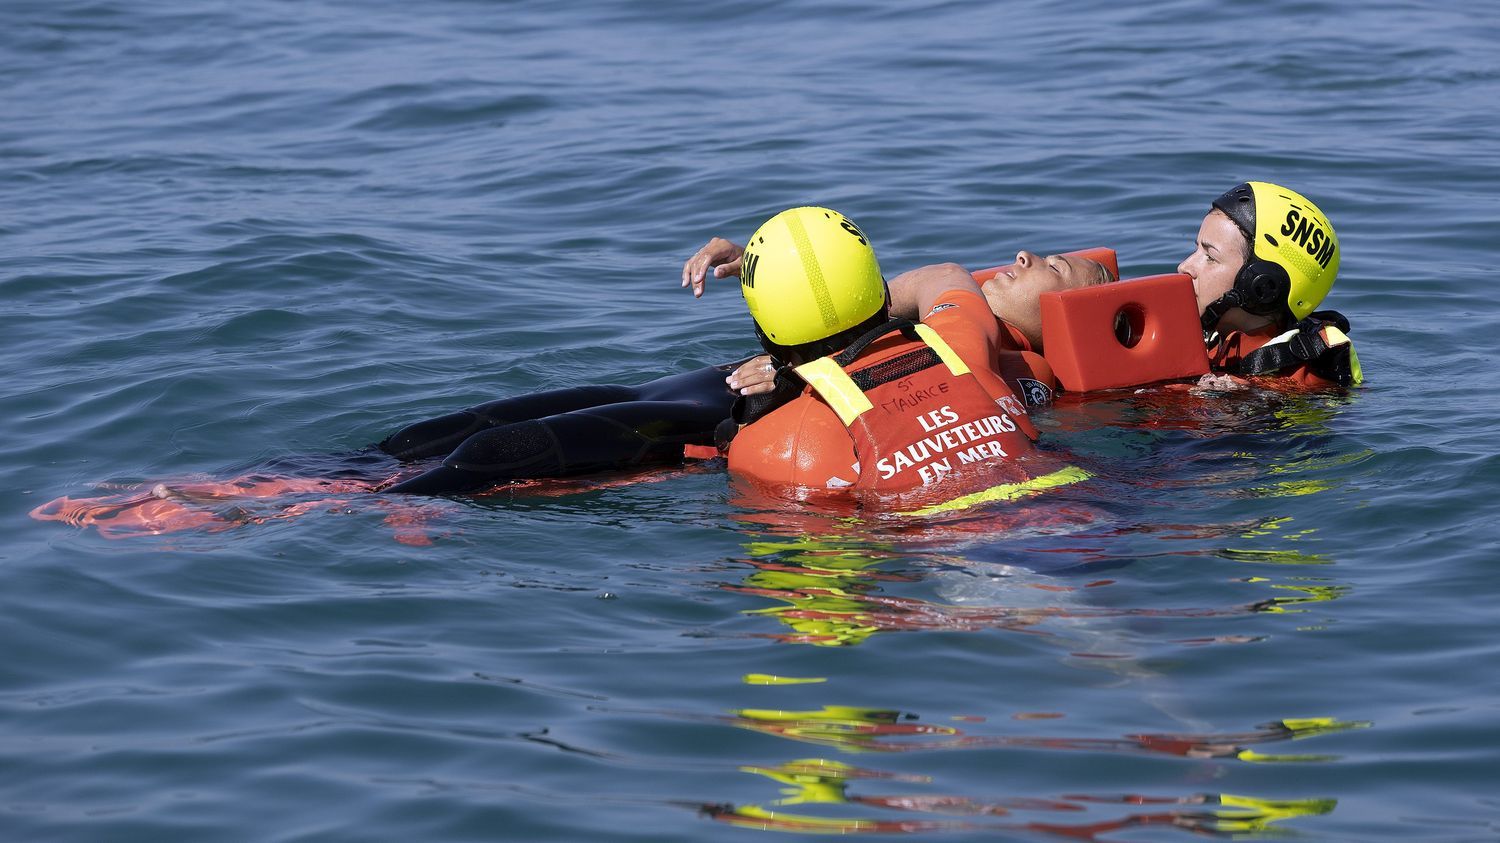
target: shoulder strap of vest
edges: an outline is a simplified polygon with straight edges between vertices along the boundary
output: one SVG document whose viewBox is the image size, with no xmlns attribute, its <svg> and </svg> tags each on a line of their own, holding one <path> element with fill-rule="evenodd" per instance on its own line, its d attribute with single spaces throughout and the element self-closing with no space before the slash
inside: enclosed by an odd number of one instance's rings
<svg viewBox="0 0 1500 843">
<path fill-rule="evenodd" d="M 899 318 L 886 322 L 871 329 L 857 338 L 839 354 L 833 358 L 839 366 L 844 367 L 851 365 L 861 352 L 876 340 L 898 330 L 910 340 L 917 340 L 916 323 L 909 319 Z"/>
<path fill-rule="evenodd" d="M 1335 311 L 1318 311 L 1298 322 L 1292 329 L 1274 338 L 1260 348 L 1245 355 L 1239 363 L 1237 374 L 1258 375 L 1276 372 L 1298 365 L 1306 365 L 1315 373 L 1344 387 L 1362 382 L 1362 373 L 1350 339 L 1347 334 L 1349 327 L 1348 319 Z"/>
<path fill-rule="evenodd" d="M 971 370 L 945 340 L 931 327 L 904 319 L 898 319 L 880 326 L 857 339 L 850 347 L 837 356 L 824 357 L 796 367 L 794 371 L 832 408 L 846 427 L 874 406 L 864 393 L 878 386 L 932 367 L 941 363 L 955 376 L 968 374 Z M 860 352 L 875 340 L 897 330 L 911 339 L 923 343 L 925 347 L 907 352 L 852 374 L 846 370 Z"/>
<path fill-rule="evenodd" d="M 735 398 L 730 415 L 738 425 L 751 424 L 800 395 L 805 385 L 809 384 L 808 375 L 790 366 L 780 366 L 775 373 L 772 392 Z M 838 366 L 848 366 L 856 356 L 877 339 L 895 331 L 900 331 L 910 339 L 917 340 L 924 333 L 932 330 L 908 319 L 894 319 L 879 325 L 856 338 L 853 343 L 835 358 L 822 358 L 838 361 Z M 823 375 L 825 382 L 835 376 L 830 372 Z"/>
</svg>

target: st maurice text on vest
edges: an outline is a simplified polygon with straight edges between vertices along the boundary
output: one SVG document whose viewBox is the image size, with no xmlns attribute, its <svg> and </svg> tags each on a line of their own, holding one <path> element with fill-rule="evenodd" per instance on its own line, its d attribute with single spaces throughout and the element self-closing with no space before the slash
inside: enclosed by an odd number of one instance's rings
<svg viewBox="0 0 1500 843">
<path fill-rule="evenodd" d="M 949 392 L 949 384 L 945 382 L 940 382 L 925 388 L 912 389 L 909 378 L 898 383 L 899 388 L 907 394 L 899 396 L 889 401 L 884 402 L 879 406 L 888 413 L 893 412 L 905 412 Z"/>
<path fill-rule="evenodd" d="M 932 485 L 954 469 L 951 457 L 956 456 L 960 466 L 992 458 L 1005 458 L 1009 455 L 994 438 L 1017 429 L 1017 425 L 1008 414 L 1000 414 L 954 426 L 961 418 L 948 404 L 924 414 L 917 419 L 924 430 L 931 434 L 903 448 L 890 457 L 877 460 L 876 467 L 882 479 L 889 479 L 915 466 L 925 486 Z"/>
</svg>

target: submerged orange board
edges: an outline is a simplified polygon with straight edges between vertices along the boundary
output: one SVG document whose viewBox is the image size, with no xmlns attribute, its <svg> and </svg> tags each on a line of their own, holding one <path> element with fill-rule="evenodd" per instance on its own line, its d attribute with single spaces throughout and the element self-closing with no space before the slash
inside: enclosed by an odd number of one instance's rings
<svg viewBox="0 0 1500 843">
<path fill-rule="evenodd" d="M 1187 275 L 1173 274 L 1151 276 L 1109 284 L 1041 295 L 1041 308 L 1045 356 L 1065 390 L 1080 392 L 1132 386 L 1205 374 L 1209 368 L 1192 281 Z"/>
</svg>

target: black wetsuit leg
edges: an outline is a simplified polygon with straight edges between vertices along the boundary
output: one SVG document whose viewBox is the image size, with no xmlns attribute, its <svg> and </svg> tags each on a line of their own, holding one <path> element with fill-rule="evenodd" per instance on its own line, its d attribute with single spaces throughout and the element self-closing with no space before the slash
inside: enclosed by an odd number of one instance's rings
<svg viewBox="0 0 1500 843">
<path fill-rule="evenodd" d="M 490 428 L 591 407 L 634 400 L 638 397 L 638 387 L 599 385 L 552 390 L 499 400 L 458 412 L 408 425 L 378 444 L 380 449 L 401 460 L 417 460 L 447 454 L 473 434 Z"/>
<path fill-rule="evenodd" d="M 594 386 L 552 391 L 493 402 L 474 409 L 409 426 L 379 445 L 384 450 L 404 459 L 435 455 L 459 443 L 440 466 L 392 487 L 387 491 L 417 494 L 461 494 L 520 479 L 568 476 L 681 459 L 683 444 L 712 444 L 715 426 L 729 415 L 734 396 L 724 384 L 725 367 L 710 367 L 667 377 L 634 387 Z"/>
</svg>

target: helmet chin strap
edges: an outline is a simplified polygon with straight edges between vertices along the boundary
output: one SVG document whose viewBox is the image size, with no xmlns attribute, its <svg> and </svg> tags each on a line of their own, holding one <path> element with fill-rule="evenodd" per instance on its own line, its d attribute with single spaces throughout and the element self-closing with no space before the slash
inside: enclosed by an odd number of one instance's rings
<svg viewBox="0 0 1500 843">
<path fill-rule="evenodd" d="M 1230 310 L 1237 307 L 1243 308 L 1245 301 L 1238 289 L 1231 289 L 1217 300 L 1206 307 L 1201 317 L 1201 326 L 1206 338 L 1216 332 L 1218 323 L 1223 316 Z"/>
</svg>

